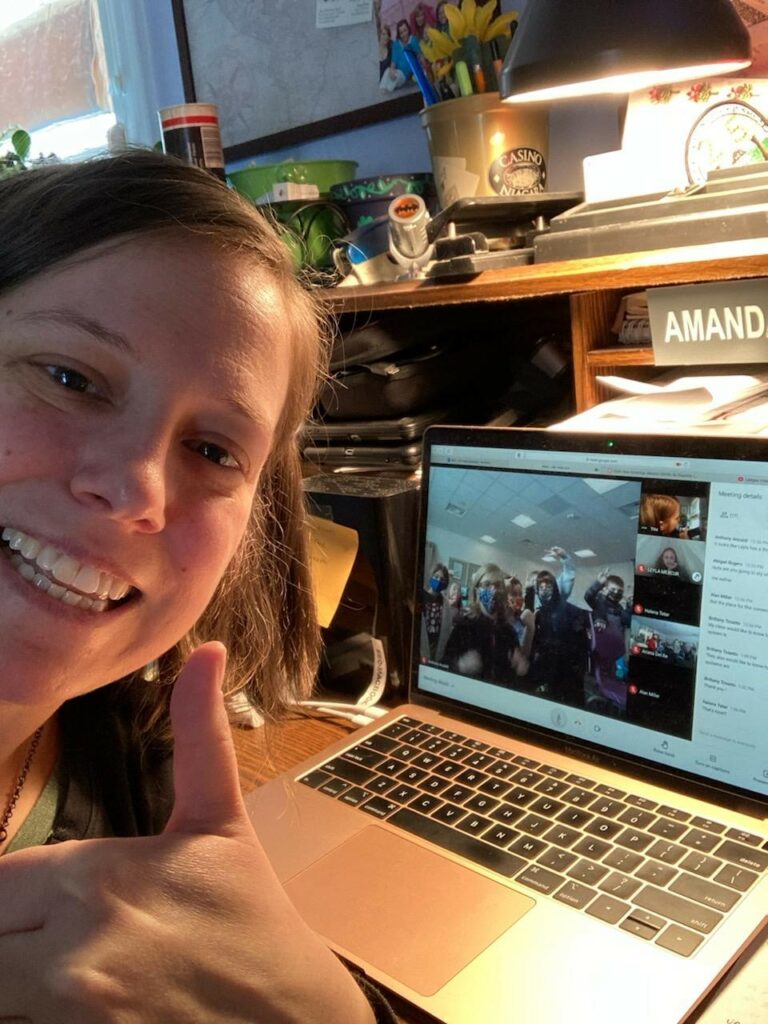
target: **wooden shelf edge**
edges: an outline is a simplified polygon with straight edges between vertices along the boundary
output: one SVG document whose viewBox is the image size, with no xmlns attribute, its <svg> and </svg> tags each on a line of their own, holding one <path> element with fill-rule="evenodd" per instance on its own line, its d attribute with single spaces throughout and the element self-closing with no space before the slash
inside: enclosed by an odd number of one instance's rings
<svg viewBox="0 0 768 1024">
<path fill-rule="evenodd" d="M 571 260 L 485 271 L 472 278 L 441 283 L 424 279 L 372 286 L 354 286 L 323 290 L 320 294 L 334 313 L 363 313 L 376 310 L 405 309 L 424 306 L 510 299 L 522 299 L 609 289 L 629 290 L 656 286 L 675 285 L 768 276 L 768 238 L 723 242 L 709 245 Z"/>
<path fill-rule="evenodd" d="M 593 349 L 587 353 L 587 365 L 591 367 L 656 365 L 652 347 L 637 347 L 623 346 L 619 348 L 603 348 Z"/>
</svg>

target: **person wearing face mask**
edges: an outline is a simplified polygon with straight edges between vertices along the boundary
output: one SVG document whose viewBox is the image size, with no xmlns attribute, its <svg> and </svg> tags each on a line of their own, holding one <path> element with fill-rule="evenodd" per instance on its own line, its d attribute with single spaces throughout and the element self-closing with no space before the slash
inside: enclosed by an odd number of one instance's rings
<svg viewBox="0 0 768 1024">
<path fill-rule="evenodd" d="M 584 678 L 587 670 L 590 645 L 590 631 L 589 616 L 586 611 L 568 602 L 561 592 L 556 579 L 549 570 L 541 570 L 536 575 L 533 586 L 537 606 L 530 670 L 528 676 L 528 686 L 539 695 L 573 706 L 584 706 Z"/>
<path fill-rule="evenodd" d="M 518 675 L 526 675 L 528 668 L 535 627 L 535 615 L 533 611 L 525 606 L 525 600 L 523 584 L 518 578 L 512 576 L 506 580 L 507 610 L 507 618 L 516 633 L 520 650 L 520 663 Z"/>
<path fill-rule="evenodd" d="M 436 563 L 432 570 L 427 585 L 424 589 L 422 597 L 422 618 L 428 653 L 430 660 L 436 660 L 438 651 L 438 645 L 443 625 L 445 606 L 445 598 L 444 593 L 450 581 L 450 575 L 446 566 L 441 563 Z"/>
<path fill-rule="evenodd" d="M 608 568 L 603 568 L 584 594 L 585 601 L 592 610 L 594 635 L 593 672 L 601 695 L 622 712 L 626 709 L 627 689 L 625 674 L 625 661 L 627 649 L 627 638 L 631 617 L 629 602 L 624 600 L 624 580 L 619 576 L 610 572 Z"/>
<path fill-rule="evenodd" d="M 473 575 L 469 607 L 465 614 L 456 622 L 447 641 L 444 658 L 451 670 L 460 674 L 511 687 L 519 672 L 525 670 L 516 631 L 507 618 L 505 575 L 498 565 L 486 563 Z"/>
</svg>

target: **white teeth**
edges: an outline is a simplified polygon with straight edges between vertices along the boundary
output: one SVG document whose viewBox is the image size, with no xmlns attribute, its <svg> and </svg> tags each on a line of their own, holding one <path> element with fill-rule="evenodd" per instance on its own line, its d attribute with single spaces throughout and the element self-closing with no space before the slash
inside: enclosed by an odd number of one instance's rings
<svg viewBox="0 0 768 1024">
<path fill-rule="evenodd" d="M 10 557 L 11 563 L 23 578 L 48 595 L 69 605 L 100 612 L 107 608 L 109 601 L 118 601 L 127 595 L 131 589 L 129 584 L 91 566 L 85 565 L 49 544 L 44 545 L 33 537 L 11 527 L 4 527 L 1 536 L 13 553 Z"/>
<path fill-rule="evenodd" d="M 49 570 L 58 582 L 66 586 L 73 584 L 80 568 L 80 563 L 70 556 L 65 554 L 60 554 L 53 566 Z"/>
<path fill-rule="evenodd" d="M 96 593 L 100 593 L 99 587 L 101 578 L 101 573 L 92 567 L 86 566 L 81 566 L 78 571 L 72 582 L 75 589 L 87 594 Z M 58 577 L 55 566 L 54 575 L 62 582 L 68 582 Z"/>
</svg>

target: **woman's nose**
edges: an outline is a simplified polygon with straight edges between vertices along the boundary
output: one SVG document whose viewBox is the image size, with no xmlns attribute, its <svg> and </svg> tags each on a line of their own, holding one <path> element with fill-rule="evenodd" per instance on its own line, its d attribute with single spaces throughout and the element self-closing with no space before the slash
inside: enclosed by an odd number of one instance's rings
<svg viewBox="0 0 768 1024">
<path fill-rule="evenodd" d="M 142 532 L 159 532 L 165 526 L 167 501 L 166 454 L 163 450 L 126 450 L 127 446 L 118 444 L 113 446 L 106 443 L 89 453 L 80 463 L 72 476 L 70 486 L 72 493 L 78 501 L 101 511 L 110 518 L 125 523 Z"/>
</svg>

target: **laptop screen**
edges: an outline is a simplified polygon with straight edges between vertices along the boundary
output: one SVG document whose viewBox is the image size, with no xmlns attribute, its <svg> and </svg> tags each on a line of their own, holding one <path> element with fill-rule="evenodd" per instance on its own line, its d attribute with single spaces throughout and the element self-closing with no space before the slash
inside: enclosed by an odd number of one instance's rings
<svg viewBox="0 0 768 1024">
<path fill-rule="evenodd" d="M 420 559 L 422 573 L 414 677 L 416 692 L 495 717 L 499 723 L 521 723 L 764 799 L 768 798 L 768 457 L 767 443 L 746 439 L 612 437 L 536 430 L 439 428 L 426 432 Z"/>
</svg>

